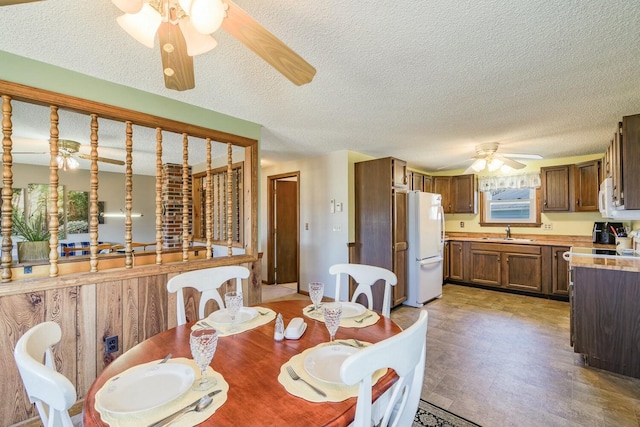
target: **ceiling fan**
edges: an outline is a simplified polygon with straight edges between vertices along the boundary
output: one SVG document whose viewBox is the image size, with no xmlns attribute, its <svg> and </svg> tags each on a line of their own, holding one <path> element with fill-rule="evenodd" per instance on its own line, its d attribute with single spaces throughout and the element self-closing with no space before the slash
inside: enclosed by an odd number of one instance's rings
<svg viewBox="0 0 640 427">
<path fill-rule="evenodd" d="M 80 154 L 79 149 L 82 144 L 76 141 L 64 139 L 58 139 L 58 167 L 63 170 L 78 169 L 79 164 L 75 157 L 91 161 L 91 156 L 87 154 L 81 153 Z M 125 162 L 120 160 L 102 157 L 97 157 L 97 161 L 121 166 L 125 164 Z M 48 152 L 15 152 L 12 154 L 48 154 Z"/>
<path fill-rule="evenodd" d="M 43 1 L 41 0 L 0 0 L 0 6 L 6 6 L 18 4 L 33 2 L 38 1 Z"/>
<path fill-rule="evenodd" d="M 316 72 L 315 68 L 308 63 L 238 6 L 231 0 L 112 0 L 115 5 L 126 14 L 117 18 L 118 23 L 124 30 L 141 43 L 150 48 L 154 47 L 156 33 L 159 40 L 165 84 L 167 88 L 180 91 L 191 89 L 195 87 L 193 56 L 207 52 L 218 44 L 211 34 L 221 27 L 258 55 L 296 85 L 301 85 L 311 82 Z"/>
<path fill-rule="evenodd" d="M 497 153 L 499 145 L 498 142 L 486 143 L 476 146 L 476 155 L 470 160 L 474 160 L 472 164 L 465 170 L 464 174 L 478 172 L 486 169 L 490 172 L 494 172 L 500 169 L 501 171 L 506 172 L 512 169 L 521 169 L 526 167 L 526 165 L 513 159 L 515 158 L 524 159 L 542 159 L 542 156 L 535 154 L 517 154 Z"/>
</svg>

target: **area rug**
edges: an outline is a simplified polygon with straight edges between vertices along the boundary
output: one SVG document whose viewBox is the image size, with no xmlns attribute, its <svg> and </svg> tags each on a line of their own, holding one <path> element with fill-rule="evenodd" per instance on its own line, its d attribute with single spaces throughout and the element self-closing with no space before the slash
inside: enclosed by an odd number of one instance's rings
<svg viewBox="0 0 640 427">
<path fill-rule="evenodd" d="M 458 416 L 421 399 L 413 423 L 413 427 L 482 427 L 466 419 Z"/>
</svg>

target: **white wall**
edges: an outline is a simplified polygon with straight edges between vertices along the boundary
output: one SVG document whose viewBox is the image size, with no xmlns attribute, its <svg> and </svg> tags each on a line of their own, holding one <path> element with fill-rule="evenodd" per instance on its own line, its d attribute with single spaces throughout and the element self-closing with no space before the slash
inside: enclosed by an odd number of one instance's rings
<svg viewBox="0 0 640 427">
<path fill-rule="evenodd" d="M 134 242 L 155 242 L 155 176 L 133 175 L 133 211 L 144 214 L 142 218 L 133 218 L 132 233 Z M 99 172 L 99 178 L 98 199 L 105 202 L 105 212 L 117 212 L 125 207 L 125 179 L 124 174 L 104 172 Z M 26 189 L 28 184 L 49 184 L 49 167 L 40 166 L 13 164 L 14 180 L 13 187 Z M 64 186 L 66 191 L 72 190 L 90 192 L 90 174 L 88 170 L 59 171 L 59 184 Z M 125 237 L 124 218 L 105 218 L 105 223 L 99 225 L 99 241 L 105 241 L 117 243 L 124 243 Z M 89 234 L 70 234 L 60 242 L 76 242 L 89 240 Z"/>
<path fill-rule="evenodd" d="M 269 176 L 299 171 L 300 213 L 300 289 L 306 291 L 309 281 L 320 281 L 325 283 L 325 295 L 331 297 L 335 295 L 335 278 L 327 272 L 332 264 L 348 262 L 348 243 L 353 237 L 353 158 L 360 159 L 361 155 L 355 154 L 345 151 L 339 151 L 323 156 L 282 163 L 262 168 L 260 175 L 260 200 L 259 211 L 260 222 L 259 227 L 263 265 L 263 276 L 267 277 L 267 261 L 268 257 L 267 238 L 267 185 Z M 343 206 L 341 212 L 330 213 L 330 203 L 332 199 Z"/>
</svg>

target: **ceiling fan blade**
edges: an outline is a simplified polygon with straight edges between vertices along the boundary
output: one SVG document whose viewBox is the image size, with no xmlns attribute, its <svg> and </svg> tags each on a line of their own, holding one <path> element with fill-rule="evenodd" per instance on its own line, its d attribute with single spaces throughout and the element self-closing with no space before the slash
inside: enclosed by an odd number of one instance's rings
<svg viewBox="0 0 640 427">
<path fill-rule="evenodd" d="M 101 157 L 97 157 L 97 161 L 118 165 L 125 165 L 125 162 L 120 160 Z M 86 154 L 79 153 L 78 152 L 77 157 L 88 160 L 91 160 L 91 156 Z"/>
<path fill-rule="evenodd" d="M 228 5 L 227 16 L 221 24 L 224 29 L 268 63 L 293 83 L 299 86 L 311 82 L 316 72 L 315 68 L 308 63 L 276 37 L 242 9 L 230 0 L 224 0 Z"/>
<path fill-rule="evenodd" d="M 502 155 L 494 155 L 494 157 L 498 158 L 503 161 L 503 163 L 507 166 L 511 167 L 513 169 L 521 169 L 526 167 L 526 165 L 506 157 Z"/>
<path fill-rule="evenodd" d="M 157 33 L 159 41 L 162 60 L 163 73 L 165 82 L 165 86 L 169 89 L 181 91 L 193 89 L 195 85 L 193 58 L 187 54 L 187 49 L 185 40 L 178 26 L 167 22 L 163 22 L 158 29 Z"/>
<path fill-rule="evenodd" d="M 541 155 L 535 154 L 528 154 L 504 153 L 500 155 L 504 156 L 502 157 L 512 158 L 531 159 L 535 160 L 539 160 L 543 158 Z"/>
<path fill-rule="evenodd" d="M 43 1 L 41 0 L 0 0 L 0 6 L 6 6 L 20 4 L 34 2 L 39 1 Z"/>
</svg>

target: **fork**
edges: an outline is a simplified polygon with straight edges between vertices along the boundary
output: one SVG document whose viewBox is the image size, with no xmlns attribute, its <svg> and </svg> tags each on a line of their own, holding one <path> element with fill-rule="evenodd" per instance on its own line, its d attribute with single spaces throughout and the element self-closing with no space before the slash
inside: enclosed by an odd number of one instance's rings
<svg viewBox="0 0 640 427">
<path fill-rule="evenodd" d="M 212 328 L 213 326 L 205 320 L 201 320 L 197 322 L 197 326 L 204 328 Z"/>
<path fill-rule="evenodd" d="M 371 313 L 359 319 L 355 320 L 356 323 L 363 323 L 363 321 L 373 316 L 373 314 Z"/>
<path fill-rule="evenodd" d="M 313 390 L 319 394 L 324 397 L 326 397 L 326 393 L 311 384 L 302 378 L 298 376 L 298 375 L 293 369 L 290 365 L 285 368 L 286 369 L 291 378 L 295 381 L 301 380 L 303 382 L 313 389 Z"/>
</svg>

